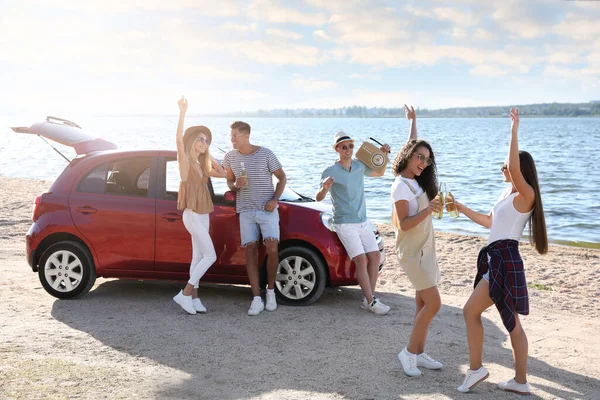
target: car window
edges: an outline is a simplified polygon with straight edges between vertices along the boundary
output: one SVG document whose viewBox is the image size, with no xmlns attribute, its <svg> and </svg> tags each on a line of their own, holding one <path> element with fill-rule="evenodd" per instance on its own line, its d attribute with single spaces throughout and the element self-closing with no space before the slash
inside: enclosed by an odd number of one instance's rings
<svg viewBox="0 0 600 400">
<path fill-rule="evenodd" d="M 147 197 L 151 165 L 151 157 L 136 157 L 116 161 L 104 164 L 95 168 L 82 179 L 78 186 L 78 191 L 90 193 L 100 193 L 142 197 Z"/>
<path fill-rule="evenodd" d="M 178 163 L 177 160 L 170 160 L 166 162 L 166 180 L 165 184 L 166 192 L 164 198 L 168 200 L 177 200 L 178 196 L 179 185 L 181 180 L 180 176 Z"/>
<path fill-rule="evenodd" d="M 87 174 L 80 182 L 78 186 L 77 191 L 87 193 L 94 193 L 103 194 L 105 191 L 107 171 L 108 171 L 108 164 L 104 164 L 97 167 Z"/>
</svg>

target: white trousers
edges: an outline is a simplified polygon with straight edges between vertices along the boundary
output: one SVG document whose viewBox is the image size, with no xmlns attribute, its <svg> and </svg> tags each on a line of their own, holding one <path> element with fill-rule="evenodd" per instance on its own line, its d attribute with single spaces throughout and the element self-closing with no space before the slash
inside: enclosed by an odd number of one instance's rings
<svg viewBox="0 0 600 400">
<path fill-rule="evenodd" d="M 191 235 L 193 252 L 190 267 L 190 278 L 188 282 L 196 288 L 199 286 L 199 281 L 209 268 L 216 260 L 216 253 L 209 232 L 209 214 L 199 214 L 190 209 L 185 209 L 183 213 L 183 222 L 185 227 Z"/>
</svg>

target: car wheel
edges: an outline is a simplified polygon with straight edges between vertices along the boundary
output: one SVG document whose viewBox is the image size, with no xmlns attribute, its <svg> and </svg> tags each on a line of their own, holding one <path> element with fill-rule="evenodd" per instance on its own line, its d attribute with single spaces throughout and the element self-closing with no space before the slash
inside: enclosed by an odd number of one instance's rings
<svg viewBox="0 0 600 400">
<path fill-rule="evenodd" d="M 279 262 L 276 277 L 275 286 L 279 301 L 284 304 L 293 305 L 309 305 L 319 299 L 323 292 L 326 285 L 327 275 L 325 265 L 318 255 L 313 250 L 303 247 L 295 246 L 284 249 L 279 252 Z"/>
<path fill-rule="evenodd" d="M 49 247 L 43 254 L 40 260 L 39 269 L 39 278 L 42 285 L 47 292 L 53 296 L 62 299 L 66 299 L 75 298 L 88 292 L 93 285 L 96 279 L 95 269 L 89 251 L 76 242 L 67 241 L 57 243 Z"/>
</svg>

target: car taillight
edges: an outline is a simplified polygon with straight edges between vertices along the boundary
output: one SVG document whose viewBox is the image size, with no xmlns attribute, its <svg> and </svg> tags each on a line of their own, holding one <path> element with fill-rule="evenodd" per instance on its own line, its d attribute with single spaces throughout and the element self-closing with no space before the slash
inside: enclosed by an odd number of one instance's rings
<svg viewBox="0 0 600 400">
<path fill-rule="evenodd" d="M 38 213 L 40 202 L 41 204 L 41 195 L 38 195 L 35 199 L 33 207 L 32 217 L 32 221 L 34 221 L 35 222 L 39 216 L 37 213 Z"/>
</svg>

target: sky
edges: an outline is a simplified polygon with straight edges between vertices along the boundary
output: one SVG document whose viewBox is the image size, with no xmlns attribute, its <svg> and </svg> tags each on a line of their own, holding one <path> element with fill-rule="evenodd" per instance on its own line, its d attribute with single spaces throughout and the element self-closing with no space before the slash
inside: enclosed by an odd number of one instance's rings
<svg viewBox="0 0 600 400">
<path fill-rule="evenodd" d="M 0 115 L 39 113 L 44 115 L 97 114 L 177 114 L 177 101 L 183 94 L 188 98 L 190 114 L 217 113 L 284 108 L 337 108 L 345 106 L 398 107 L 405 103 L 428 109 L 455 107 L 563 102 L 584 102 L 600 99 L 600 1 L 520 0 L 421 0 L 417 1 L 341 0 L 0 0 Z"/>
</svg>

